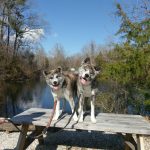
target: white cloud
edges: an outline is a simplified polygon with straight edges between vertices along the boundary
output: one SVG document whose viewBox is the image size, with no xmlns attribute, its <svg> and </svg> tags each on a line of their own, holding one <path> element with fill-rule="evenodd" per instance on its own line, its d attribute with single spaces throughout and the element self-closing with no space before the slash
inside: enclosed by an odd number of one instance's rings
<svg viewBox="0 0 150 150">
<path fill-rule="evenodd" d="M 32 29 L 28 31 L 29 32 L 24 33 L 23 38 L 25 40 L 34 42 L 38 42 L 41 38 L 42 37 L 43 37 L 45 33 L 44 34 L 44 29 Z"/>
<path fill-rule="evenodd" d="M 27 33 L 26 31 L 23 35 L 23 41 L 29 41 L 35 43 L 39 41 L 44 35 L 45 34 L 44 29 L 26 29 Z M 10 41 L 14 41 L 15 39 L 15 34 L 10 36 Z M 4 38 L 6 39 L 7 37 L 5 34 Z"/>
</svg>

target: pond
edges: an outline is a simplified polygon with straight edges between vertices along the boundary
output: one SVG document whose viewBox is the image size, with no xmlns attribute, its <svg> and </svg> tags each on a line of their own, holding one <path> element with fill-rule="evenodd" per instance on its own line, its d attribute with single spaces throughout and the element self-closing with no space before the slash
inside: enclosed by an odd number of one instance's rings
<svg viewBox="0 0 150 150">
<path fill-rule="evenodd" d="M 30 81 L 22 83 L 9 83 L 11 82 L 0 83 L 1 84 L 0 91 L 0 116 L 7 117 L 11 117 L 32 107 L 43 108 L 52 108 L 53 106 L 53 98 L 51 94 L 49 86 L 47 85 L 45 81 L 41 80 L 42 81 Z M 68 103 L 66 103 L 66 111 L 68 112 L 72 112 Z M 62 100 L 60 104 L 62 108 Z"/>
<path fill-rule="evenodd" d="M 44 79 L 40 79 L 42 80 L 23 82 L 19 83 L 5 82 L 0 82 L 0 116 L 6 117 L 10 117 L 10 118 L 28 109 L 33 107 L 38 108 L 47 108 L 49 109 L 53 107 L 53 98 L 49 87 L 46 83 Z M 99 103 L 101 99 L 106 100 L 107 96 L 109 99 L 109 95 L 107 91 L 110 86 L 108 83 L 101 83 L 101 86 L 99 90 L 100 95 L 99 100 L 96 100 L 96 110 L 99 112 L 110 112 L 104 109 Z M 124 113 L 124 108 L 120 107 L 122 102 L 124 104 L 124 99 L 120 99 L 116 104 L 116 100 L 111 99 L 111 101 L 103 101 L 103 105 L 105 104 L 107 108 L 107 109 L 113 107 L 114 107 L 113 113 Z M 127 113 L 132 114 L 140 114 L 140 112 L 136 111 L 133 105 L 128 105 L 127 108 Z M 86 110 L 90 110 L 90 101 L 85 101 L 85 107 Z M 70 106 L 67 102 L 65 111 L 70 113 L 71 111 Z M 146 111 L 142 111 L 146 114 L 150 114 L 150 111 L 144 112 Z M 63 101 L 60 101 L 61 109 Z M 113 105 L 111 106 L 110 104 L 114 104 L 114 106 Z"/>
</svg>

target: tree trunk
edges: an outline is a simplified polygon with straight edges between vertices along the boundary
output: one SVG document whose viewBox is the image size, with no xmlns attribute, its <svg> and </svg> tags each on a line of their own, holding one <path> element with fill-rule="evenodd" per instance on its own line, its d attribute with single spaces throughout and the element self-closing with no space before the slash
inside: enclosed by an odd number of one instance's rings
<svg viewBox="0 0 150 150">
<path fill-rule="evenodd" d="M 2 14 L 2 20 L 1 24 L 0 37 L 1 42 L 3 43 L 4 31 L 4 26 L 5 12 L 5 6 L 4 6 Z"/>
<path fill-rule="evenodd" d="M 10 36 L 10 26 L 8 24 L 7 29 L 7 54 L 9 49 Z"/>
<path fill-rule="evenodd" d="M 17 31 L 15 35 L 14 47 L 14 51 L 13 56 L 17 55 L 16 54 L 17 48 L 17 46 L 18 35 Z"/>
</svg>

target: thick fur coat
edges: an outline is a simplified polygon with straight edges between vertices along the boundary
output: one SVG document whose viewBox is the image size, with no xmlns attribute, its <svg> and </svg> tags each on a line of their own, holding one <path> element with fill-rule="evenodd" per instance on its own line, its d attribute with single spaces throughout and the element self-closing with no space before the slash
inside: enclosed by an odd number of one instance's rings
<svg viewBox="0 0 150 150">
<path fill-rule="evenodd" d="M 68 72 L 63 72 L 61 67 L 59 67 L 53 70 L 47 70 L 42 73 L 44 74 L 47 84 L 49 85 L 52 95 L 54 99 L 54 101 L 57 101 L 56 112 L 54 118 L 54 120 L 57 120 L 60 115 L 60 99 L 62 98 L 66 99 L 69 103 L 72 111 L 73 113 L 75 106 L 74 97 L 78 96 L 77 95 L 76 91 L 77 91 L 76 83 L 77 79 L 76 80 L 76 75 L 73 74 Z M 78 120 L 76 112 L 75 112 L 73 116 L 73 118 L 76 122 Z"/>
<path fill-rule="evenodd" d="M 94 123 L 96 123 L 95 112 L 95 103 L 96 89 L 96 84 L 95 79 L 98 74 L 99 74 L 100 70 L 92 64 L 90 58 L 88 57 L 82 62 L 80 67 L 79 68 L 78 72 L 77 89 L 78 97 L 80 98 L 79 101 L 79 106 L 78 110 L 79 116 L 79 122 L 83 122 L 83 116 L 84 112 L 83 111 L 84 101 L 86 97 L 91 99 L 91 121 Z"/>
</svg>

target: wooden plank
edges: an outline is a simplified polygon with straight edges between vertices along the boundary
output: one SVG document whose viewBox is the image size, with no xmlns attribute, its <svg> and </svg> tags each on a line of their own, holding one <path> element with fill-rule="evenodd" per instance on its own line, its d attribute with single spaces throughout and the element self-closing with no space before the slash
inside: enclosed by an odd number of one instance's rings
<svg viewBox="0 0 150 150">
<path fill-rule="evenodd" d="M 125 133 L 129 133 L 144 134 L 150 134 L 150 130 L 149 130 L 145 127 L 146 128 L 139 126 L 134 127 L 136 126 L 125 125 L 111 124 L 101 123 L 93 124 L 85 123 L 87 122 L 75 124 L 75 122 L 71 121 L 69 125 L 68 124 L 68 128 L 80 129 L 101 131 L 120 132 L 118 133 L 122 132 Z M 60 127 L 64 127 L 66 125 L 67 121 L 62 120 L 56 124 L 55 125 L 55 121 L 54 123 L 53 121 L 51 126 Z M 39 121 L 38 123 L 38 121 L 34 121 L 33 124 L 37 125 L 41 125 L 45 126 L 47 123 L 46 119 L 44 123 L 44 120 L 43 122 Z M 74 125 L 74 127 L 71 126 Z"/>
<path fill-rule="evenodd" d="M 32 138 L 31 138 L 28 136 L 25 141 L 24 148 L 24 149 L 28 149 L 26 148 L 36 139 Z M 29 135 L 31 136 L 35 136 L 35 131 L 34 131 Z"/>
<path fill-rule="evenodd" d="M 26 136 L 28 129 L 29 125 L 22 125 L 22 128 L 21 129 L 22 133 L 20 133 L 18 141 L 16 148 L 16 150 L 24 150 L 25 140 L 26 140 Z"/>
<path fill-rule="evenodd" d="M 136 135 L 137 141 L 137 150 L 141 150 L 140 141 L 139 135 Z"/>
<path fill-rule="evenodd" d="M 102 131 L 110 132 L 135 134 L 150 135 L 150 123 L 141 116 L 139 115 L 131 115 L 117 114 L 105 113 L 101 113 L 97 115 L 96 120 L 97 118 L 97 123 L 95 124 L 91 123 L 89 115 L 85 117 L 85 119 L 83 123 L 77 123 L 72 120 L 68 126 L 66 127 L 69 128 L 85 130 L 89 130 Z M 46 126 L 49 117 L 51 113 L 51 110 L 49 109 L 36 108 L 32 108 L 12 118 L 12 120 L 16 123 L 20 123 L 20 124 L 24 123 L 31 124 L 38 126 Z M 51 127 L 57 127 L 62 128 L 66 125 L 68 121 L 70 116 L 66 114 L 63 117 L 63 119 L 59 121 L 52 121 Z"/>
<path fill-rule="evenodd" d="M 36 135 L 37 135 L 41 134 L 44 128 L 44 127 L 39 126 L 35 126 L 36 130 Z M 38 137 L 39 144 L 42 145 L 44 144 L 44 140 L 43 135 L 39 138 Z"/>
<path fill-rule="evenodd" d="M 140 146 L 141 150 L 145 150 L 144 144 L 144 140 L 142 135 L 140 135 L 139 138 L 140 142 Z"/>
<path fill-rule="evenodd" d="M 136 135 L 137 139 L 137 150 L 145 150 L 144 143 L 143 135 Z"/>
<path fill-rule="evenodd" d="M 103 116 L 105 115 L 101 115 L 100 112 L 97 116 L 97 118 L 101 118 L 112 119 L 119 120 L 117 119 L 121 120 L 119 119 L 124 120 L 132 119 L 137 120 L 142 119 L 143 121 L 143 117 L 139 115 L 135 115 L 134 117 L 131 115 L 132 116 L 128 115 L 128 117 L 123 115 L 124 114 L 117 116 L 119 115 L 113 116 L 115 115 L 111 116 L 111 114 L 107 113 L 107 115 Z"/>
<path fill-rule="evenodd" d="M 135 141 L 132 136 L 132 134 L 126 134 L 124 138 L 125 140 L 125 150 L 131 150 L 129 149 L 136 150 L 137 149 L 137 145 Z"/>
<path fill-rule="evenodd" d="M 141 127 L 145 126 L 146 127 L 150 125 L 148 122 L 140 120 L 141 119 L 136 120 L 130 119 L 124 120 L 126 119 L 114 119 L 100 118 L 96 117 L 97 119 L 97 123 L 105 123 L 116 124 L 120 124 L 134 126 L 136 124 L 138 126 L 143 126 Z M 84 122 L 90 122 L 90 118 L 88 117 L 87 116 L 84 120 Z"/>
<path fill-rule="evenodd" d="M 36 131 L 34 131 L 29 135 L 27 137 L 25 143 L 24 149 L 25 149 L 35 140 L 34 137 L 41 134 L 43 129 L 45 128 L 40 126 L 37 127 L 36 125 L 35 130 Z M 39 143 L 40 144 L 44 144 L 44 141 L 43 136 L 38 139 Z"/>
<path fill-rule="evenodd" d="M 120 117 L 124 116 L 124 118 L 129 118 L 127 117 L 132 118 L 130 117 L 135 118 L 141 118 L 141 116 L 140 115 L 136 115 L 126 114 L 122 114 L 108 113 L 101 113 L 97 115 L 103 116 L 107 117 L 105 116 L 116 117 Z"/>
<path fill-rule="evenodd" d="M 50 111 L 46 112 L 47 111 L 43 112 L 40 112 L 40 109 L 39 112 L 36 113 L 36 110 L 34 113 L 30 113 L 20 114 L 21 117 L 18 116 L 17 118 L 17 122 L 21 121 L 19 122 L 23 123 L 21 122 L 27 120 L 27 124 L 29 121 L 29 123 L 33 121 L 35 120 L 33 119 L 39 120 L 48 119 L 46 118 L 50 115 Z M 101 115 L 97 116 L 97 121 L 100 122 L 107 122 L 111 123 L 121 121 L 118 123 L 123 122 L 123 123 L 127 122 L 130 123 L 131 120 L 133 123 L 133 118 L 127 119 L 123 119 L 125 118 L 123 114 L 121 118 L 118 118 L 114 116 L 114 118 L 110 117 L 112 118 L 108 118 L 110 114 L 106 114 L 108 115 L 104 117 L 106 118 L 101 118 Z M 136 116 L 137 122 L 134 118 L 134 122 L 142 124 L 147 123 L 147 124 L 149 123 L 144 120 L 144 122 L 142 121 L 140 121 L 144 118 L 140 116 L 140 119 L 139 116 L 136 115 L 137 117 Z M 84 121 L 87 122 L 85 121 L 89 122 L 90 120 L 89 116 L 87 116 Z M 22 118 L 22 116 L 26 117 L 27 118 Z M 42 114 L 41 115 L 42 116 L 38 116 L 38 115 Z M 46 114 L 42 115 L 44 113 Z M 131 116 L 129 115 L 128 115 L 129 117 Z"/>
</svg>

